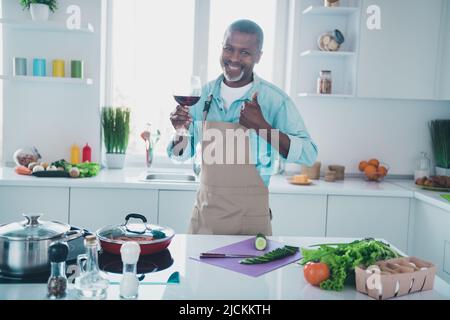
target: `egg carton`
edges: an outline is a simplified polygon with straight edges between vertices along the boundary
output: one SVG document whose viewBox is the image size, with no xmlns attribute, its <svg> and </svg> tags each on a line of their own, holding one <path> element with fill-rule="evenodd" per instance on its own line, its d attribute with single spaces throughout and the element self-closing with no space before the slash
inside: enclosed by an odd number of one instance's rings
<svg viewBox="0 0 450 320">
<path fill-rule="evenodd" d="M 358 267 L 355 268 L 356 280 L 356 287 L 357 291 L 366 294 L 375 299 L 382 300 L 401 296 L 416 292 L 424 291 L 433 289 L 436 271 L 436 266 L 429 262 L 413 257 L 404 257 L 380 261 L 373 265 L 366 268 Z"/>
</svg>

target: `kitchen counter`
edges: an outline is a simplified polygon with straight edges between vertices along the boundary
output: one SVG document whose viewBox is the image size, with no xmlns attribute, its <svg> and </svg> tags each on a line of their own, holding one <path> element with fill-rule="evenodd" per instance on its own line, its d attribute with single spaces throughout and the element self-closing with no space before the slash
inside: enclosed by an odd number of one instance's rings
<svg viewBox="0 0 450 320">
<path fill-rule="evenodd" d="M 379 183 L 366 181 L 361 178 L 347 178 L 343 181 L 327 182 L 323 180 L 313 180 L 312 184 L 308 186 L 291 185 L 287 181 L 287 176 L 281 175 L 275 175 L 270 179 L 269 192 L 275 194 L 295 194 L 367 196 L 414 198 L 421 200 L 450 212 L 450 202 L 440 197 L 444 192 L 440 192 L 424 190 L 416 186 L 413 180 L 391 178 Z M 166 190 L 198 190 L 199 182 L 181 182 L 143 181 L 147 173 L 170 172 L 193 174 L 185 169 L 169 168 L 171 169 L 153 168 L 147 172 L 145 168 L 132 167 L 119 170 L 113 170 L 103 169 L 96 177 L 79 179 L 65 178 L 41 178 L 30 176 L 22 176 L 15 173 L 13 168 L 3 167 L 0 171 L 0 186 L 61 187 L 106 188 L 120 188 Z"/>
<path fill-rule="evenodd" d="M 198 182 L 156 182 L 142 181 L 147 171 L 143 168 L 126 168 L 122 170 L 111 170 L 103 169 L 96 177 L 79 179 L 65 178 L 40 178 L 32 176 L 21 176 L 15 173 L 13 168 L 0 168 L 0 186 L 4 185 L 11 186 L 35 186 L 58 187 L 109 188 L 151 189 L 174 190 L 198 190 Z M 408 197 L 413 196 L 411 191 L 389 182 L 374 183 L 355 178 L 349 178 L 344 180 L 331 183 L 323 180 L 313 180 L 312 185 L 306 186 L 302 186 L 292 185 L 287 182 L 286 176 L 276 175 L 271 178 L 269 189 L 271 193 L 311 194 L 328 195 L 346 195 Z M 168 172 L 186 173 L 185 169 L 152 169 L 147 173 Z M 190 170 L 187 174 L 193 174 Z"/>
<path fill-rule="evenodd" d="M 353 286 L 348 286 L 341 292 L 324 291 L 305 282 L 301 265 L 293 263 L 256 278 L 195 261 L 189 258 L 203 252 L 248 238 L 248 236 L 218 236 L 196 235 L 176 235 L 169 248 L 174 262 L 170 269 L 180 272 L 180 283 L 165 285 L 140 285 L 139 290 L 139 299 L 152 300 L 168 299 L 172 300 L 185 299 L 203 299 L 208 300 L 221 299 L 226 300 L 269 299 L 274 300 L 281 299 L 285 300 L 310 299 L 349 300 L 360 300 L 373 299 L 365 295 L 357 292 Z M 45 299 L 46 291 L 46 284 L 0 284 L 0 299 L 27 299 L 34 300 Z M 396 298 L 409 300 L 450 299 L 450 285 L 436 276 L 433 290 L 416 293 Z M 341 238 L 278 237 L 271 237 L 271 239 L 291 245 L 302 246 L 328 242 L 349 242 L 355 239 Z M 114 300 L 119 298 L 119 285 L 111 284 L 108 289 L 108 299 Z"/>
<path fill-rule="evenodd" d="M 392 182 L 398 186 L 411 191 L 414 193 L 414 198 L 425 202 L 450 212 L 450 202 L 442 198 L 440 194 L 450 194 L 450 192 L 438 191 L 434 191 L 423 189 L 415 185 L 414 181 L 410 180 L 396 180 Z"/>
</svg>

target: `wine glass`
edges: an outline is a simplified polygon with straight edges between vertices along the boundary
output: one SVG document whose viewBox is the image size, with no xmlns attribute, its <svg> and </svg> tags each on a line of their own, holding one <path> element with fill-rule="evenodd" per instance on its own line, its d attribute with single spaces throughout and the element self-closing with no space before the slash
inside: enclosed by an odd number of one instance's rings
<svg viewBox="0 0 450 320">
<path fill-rule="evenodd" d="M 186 82 L 178 81 L 175 84 L 175 89 L 173 93 L 174 98 L 177 103 L 182 106 L 191 106 L 195 104 L 200 100 L 201 94 L 201 84 L 200 77 L 195 75 L 191 75 L 189 79 L 183 80 Z M 180 127 L 176 128 L 177 136 L 189 136 L 189 132 L 185 126 Z"/>
</svg>

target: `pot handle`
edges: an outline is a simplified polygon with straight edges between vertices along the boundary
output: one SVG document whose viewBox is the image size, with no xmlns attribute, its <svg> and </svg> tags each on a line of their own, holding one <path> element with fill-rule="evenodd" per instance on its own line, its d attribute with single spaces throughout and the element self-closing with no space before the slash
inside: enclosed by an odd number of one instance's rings
<svg viewBox="0 0 450 320">
<path fill-rule="evenodd" d="M 63 241 L 69 241 L 77 238 L 84 235 L 84 232 L 80 230 L 69 230 L 71 231 L 67 231 L 63 236 Z"/>
<path fill-rule="evenodd" d="M 146 224 L 147 220 L 146 217 L 140 214 L 136 213 L 129 213 L 125 218 L 126 221 L 124 225 L 126 230 L 129 232 L 139 234 L 144 234 L 147 228 Z M 127 225 L 129 221 L 130 218 L 134 218 L 142 220 L 142 224 L 135 224 L 133 225 L 133 229 L 130 229 Z"/>
<path fill-rule="evenodd" d="M 132 218 L 140 219 L 144 222 L 142 223 L 147 223 L 147 221 L 146 217 L 140 214 L 136 213 L 132 213 L 128 214 L 125 218 L 125 220 L 127 223 L 129 219 Z"/>
</svg>

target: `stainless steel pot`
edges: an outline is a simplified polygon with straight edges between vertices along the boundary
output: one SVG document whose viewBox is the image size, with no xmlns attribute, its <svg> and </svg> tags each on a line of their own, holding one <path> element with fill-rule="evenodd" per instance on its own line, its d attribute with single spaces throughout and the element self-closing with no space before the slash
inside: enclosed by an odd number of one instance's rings
<svg viewBox="0 0 450 320">
<path fill-rule="evenodd" d="M 48 254 L 48 249 L 51 243 L 58 241 L 68 241 L 80 237 L 83 233 L 79 230 L 75 230 L 71 231 L 69 224 L 51 221 L 40 221 L 41 214 L 24 214 L 26 221 L 0 225 L 0 273 L 9 275 L 22 276 L 49 271 L 50 265 Z"/>
</svg>

